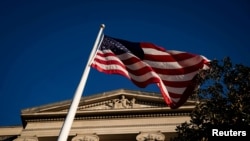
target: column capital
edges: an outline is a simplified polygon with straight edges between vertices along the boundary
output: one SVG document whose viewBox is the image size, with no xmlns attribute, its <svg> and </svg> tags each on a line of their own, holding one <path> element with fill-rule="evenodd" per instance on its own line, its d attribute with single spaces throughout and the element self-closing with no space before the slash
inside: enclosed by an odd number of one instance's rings
<svg viewBox="0 0 250 141">
<path fill-rule="evenodd" d="M 78 134 L 74 137 L 73 137 L 71 141 L 99 141 L 99 137 L 97 135 L 89 134 Z"/>
<path fill-rule="evenodd" d="M 160 132 L 161 131 L 157 131 L 155 132 L 139 132 L 141 133 L 137 135 L 136 138 L 137 141 L 164 141 L 165 139 L 165 135 Z"/>
</svg>

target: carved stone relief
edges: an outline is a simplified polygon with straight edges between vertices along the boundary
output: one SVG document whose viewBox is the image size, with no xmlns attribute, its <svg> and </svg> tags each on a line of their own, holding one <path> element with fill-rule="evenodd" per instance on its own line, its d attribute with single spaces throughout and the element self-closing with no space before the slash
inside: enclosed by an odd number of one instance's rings
<svg viewBox="0 0 250 141">
<path fill-rule="evenodd" d="M 118 109 L 122 109 L 145 108 L 151 108 L 162 107 L 166 107 L 166 106 L 165 102 L 158 102 L 146 101 L 138 99 L 137 99 L 134 97 L 129 97 L 131 96 L 126 97 L 126 95 L 121 95 L 117 98 L 110 99 L 106 99 L 103 101 L 101 101 L 85 105 L 81 105 L 78 107 L 78 111 L 93 110 L 103 110 Z M 63 111 L 65 111 L 64 109 Z"/>
<path fill-rule="evenodd" d="M 141 132 L 141 133 L 137 135 L 136 140 L 139 141 L 164 141 L 165 139 L 165 135 L 158 131 L 159 132 Z"/>
<path fill-rule="evenodd" d="M 73 136 L 72 141 L 99 141 L 99 137 L 96 135 L 78 135 L 74 137 Z"/>
<path fill-rule="evenodd" d="M 126 96 L 122 95 L 120 99 L 113 99 L 111 104 L 110 102 L 109 105 L 112 109 L 129 108 L 134 108 L 135 104 L 135 98 L 133 98 L 130 100 L 124 97 Z"/>
</svg>

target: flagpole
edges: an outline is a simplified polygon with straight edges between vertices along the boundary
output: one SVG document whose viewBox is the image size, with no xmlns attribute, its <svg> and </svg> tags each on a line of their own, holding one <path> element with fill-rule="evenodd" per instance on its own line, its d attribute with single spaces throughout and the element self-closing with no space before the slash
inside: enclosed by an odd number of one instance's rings
<svg viewBox="0 0 250 141">
<path fill-rule="evenodd" d="M 90 55 L 84 71 L 81 78 L 80 82 L 77 88 L 69 110 L 67 116 L 65 120 L 62 128 L 59 135 L 58 140 L 59 141 L 66 141 L 68 137 L 72 124 L 74 120 L 75 115 L 80 101 L 84 88 L 86 83 L 89 72 L 91 67 L 90 66 L 91 61 L 95 55 L 101 38 L 102 33 L 105 27 L 105 25 L 103 24 L 101 24 L 100 29 L 95 42 L 94 44 Z"/>
</svg>

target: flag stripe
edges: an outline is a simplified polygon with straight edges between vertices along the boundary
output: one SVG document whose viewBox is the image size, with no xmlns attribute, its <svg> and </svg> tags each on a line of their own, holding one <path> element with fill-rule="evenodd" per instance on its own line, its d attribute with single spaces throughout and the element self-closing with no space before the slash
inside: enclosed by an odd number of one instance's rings
<svg viewBox="0 0 250 141">
<path fill-rule="evenodd" d="M 102 70 L 102 71 L 110 74 L 114 73 L 123 75 L 130 79 L 132 79 L 135 84 L 140 87 L 146 87 L 149 83 L 150 82 L 159 82 L 158 77 L 160 76 L 160 77 L 163 81 L 163 83 L 168 86 L 166 86 L 169 92 L 171 92 L 175 94 L 180 94 L 184 92 L 185 88 L 184 86 L 189 84 L 189 83 L 191 77 L 192 79 L 196 72 L 190 74 L 190 78 L 186 77 L 184 78 L 189 79 L 189 81 L 183 81 L 182 76 L 174 76 L 170 75 L 168 76 L 159 75 L 159 76 L 151 70 L 144 71 L 146 73 L 141 73 L 142 71 L 132 71 L 127 68 L 126 67 L 126 66 L 121 63 L 120 63 L 119 59 L 105 61 L 101 60 L 98 60 L 96 57 L 96 62 L 100 63 L 98 65 L 97 63 L 95 64 L 100 67 L 99 68 L 98 70 Z M 139 72 L 141 72 L 140 73 L 136 73 Z M 180 81 L 180 83 L 177 82 Z M 173 80 L 168 80 L 171 79 Z"/>
<path fill-rule="evenodd" d="M 137 43 L 121 40 L 116 41 L 116 40 L 109 37 L 104 38 L 103 42 L 98 50 L 93 62 L 92 67 L 97 69 L 98 71 L 110 74 L 117 74 L 125 76 L 129 79 L 136 85 L 143 88 L 152 83 L 156 83 L 158 86 L 166 103 L 172 108 L 177 108 L 183 104 L 194 89 L 196 84 L 194 81 L 195 77 L 200 70 L 206 68 L 209 62 L 209 60 L 202 56 L 184 52 L 171 50 L 171 51 L 166 50 L 151 43 Z M 127 49 L 126 45 L 133 45 L 128 48 Z M 131 53 L 130 50 L 134 47 L 133 51 Z M 141 52 L 136 52 L 137 49 Z"/>
<path fill-rule="evenodd" d="M 110 53 L 110 54 L 108 57 L 106 53 L 106 57 L 104 58 L 101 56 L 105 56 L 102 52 L 98 51 L 96 59 L 97 62 L 108 65 L 109 64 L 115 64 L 119 63 L 119 64 L 124 66 L 124 68 L 126 67 L 129 72 L 135 75 L 142 75 L 148 72 L 149 71 L 153 71 L 153 70 L 159 74 L 163 80 L 174 81 L 179 81 L 177 80 L 184 81 L 191 80 L 190 76 L 191 77 L 193 77 L 196 73 L 197 69 L 202 67 L 203 63 L 204 62 L 201 62 L 191 67 L 191 66 L 181 69 L 171 69 L 169 70 L 165 69 L 161 69 L 150 67 L 146 64 L 141 61 L 137 58 L 133 57 L 133 59 L 128 59 L 122 62 L 120 57 L 118 58 L 113 54 Z M 127 63 L 132 65 L 126 65 L 128 60 L 130 60 L 130 62 L 137 62 L 132 64 L 131 63 Z M 186 74 L 185 79 L 183 78 L 183 74 Z"/>
<path fill-rule="evenodd" d="M 137 81 L 139 82 L 140 81 L 136 79 L 136 76 L 142 76 L 147 72 L 148 72 L 146 67 L 145 70 L 139 70 L 139 71 L 144 73 L 139 74 L 135 71 L 131 70 L 117 61 L 109 60 L 110 61 L 105 61 L 97 59 L 96 60 L 96 65 L 100 67 L 99 69 L 101 70 L 105 70 L 105 72 L 109 71 L 109 74 L 117 72 L 117 70 L 123 70 L 123 74 L 125 72 L 130 72 L 128 73 L 130 74 L 126 73 L 126 76 L 133 76 L 135 77 L 131 77 L 137 82 Z M 187 80 L 182 79 L 183 76 L 182 75 L 176 76 L 178 75 L 172 76 L 173 75 L 168 75 L 162 76 L 164 75 L 158 75 L 161 77 L 164 84 L 173 87 L 181 87 L 189 84 L 191 80 L 191 78 L 197 73 L 195 72 L 186 75 L 191 75 L 188 77 L 186 77 Z M 145 76 L 140 80 L 146 81 L 146 77 Z M 144 86 L 145 87 L 147 83 L 145 83 Z M 137 85 L 139 85 L 138 83 Z M 109 65 L 110 64 L 112 65 Z"/>
</svg>

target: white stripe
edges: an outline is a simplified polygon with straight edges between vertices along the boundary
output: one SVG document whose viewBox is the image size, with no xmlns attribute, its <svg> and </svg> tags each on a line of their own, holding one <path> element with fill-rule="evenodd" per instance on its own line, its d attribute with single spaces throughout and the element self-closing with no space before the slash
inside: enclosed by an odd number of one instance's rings
<svg viewBox="0 0 250 141">
<path fill-rule="evenodd" d="M 179 88 L 166 86 L 167 90 L 170 92 L 177 94 L 183 94 L 183 93 L 186 89 L 186 87 L 182 88 Z"/>
<path fill-rule="evenodd" d="M 133 57 L 137 57 L 136 56 L 130 53 L 126 53 L 119 55 L 114 54 L 111 50 L 104 50 L 102 51 L 98 50 L 98 53 L 103 54 L 110 53 L 114 55 L 113 57 L 119 58 L 121 60 L 125 60 L 129 59 Z M 109 56 L 105 58 L 111 57 Z M 111 58 L 110 58 L 110 59 L 114 60 Z"/>
<path fill-rule="evenodd" d="M 119 65 L 111 64 L 113 65 L 108 65 L 102 64 L 98 62 L 93 62 L 93 64 L 97 65 L 99 67 L 104 70 L 117 70 L 122 71 L 129 79 L 130 77 L 128 71 Z"/>
<path fill-rule="evenodd" d="M 170 96 L 167 89 L 163 83 L 162 84 L 162 80 L 161 82 L 157 84 L 159 88 L 160 86 L 164 92 L 162 94 L 167 96 L 169 98 L 170 102 L 170 103 L 167 104 L 176 103 L 181 99 L 179 98 L 175 98 L 171 97 Z M 182 94 L 180 94 L 180 98 L 181 97 Z"/>
<path fill-rule="evenodd" d="M 161 62 L 148 60 L 144 60 L 144 62 L 145 62 L 154 68 L 167 69 L 181 69 L 187 67 L 191 67 L 189 66 L 195 65 L 201 62 L 203 58 L 199 56 L 195 56 L 193 57 L 182 61 L 176 62 Z"/>
<path fill-rule="evenodd" d="M 164 52 L 159 50 L 157 50 L 153 48 L 143 48 L 144 53 L 150 55 L 165 55 L 169 56 L 170 54 L 168 52 Z"/>
<path fill-rule="evenodd" d="M 161 80 L 159 84 L 159 85 L 163 85 L 161 86 L 165 88 L 163 90 L 168 93 L 169 92 L 177 94 L 181 94 L 179 95 L 183 94 L 183 93 L 186 89 L 186 87 L 181 88 L 171 87 L 164 85 L 164 84 Z M 168 97 L 170 97 L 169 95 Z M 165 89 L 167 90 L 164 90 Z"/>
<path fill-rule="evenodd" d="M 208 60 L 204 57 L 198 55 L 193 57 L 182 61 L 176 62 L 163 62 L 148 60 L 143 60 L 144 63 L 148 65 L 146 66 L 150 66 L 154 68 L 167 69 L 181 69 L 187 67 L 191 67 L 189 66 L 195 65 L 199 63 L 204 59 Z M 116 56 L 121 60 L 126 60 L 136 56 L 130 53 L 123 53 L 125 54 L 117 55 Z M 108 50 L 103 50 L 103 53 L 113 53 L 112 51 Z M 143 67 L 141 63 L 140 63 L 137 65 L 142 67 L 141 68 Z M 133 70 L 133 68 L 128 66 L 129 68 Z M 177 51 L 176 51 L 174 52 L 179 52 Z M 102 53 L 101 51 L 100 53 Z M 154 53 L 153 55 L 155 55 Z"/>
<path fill-rule="evenodd" d="M 177 51 L 175 50 L 167 50 L 163 51 L 152 48 L 142 48 L 145 54 L 152 55 L 167 55 L 167 56 L 179 54 L 186 53 L 188 52 Z"/>
<path fill-rule="evenodd" d="M 189 73 L 178 75 L 171 75 L 161 74 L 157 73 L 159 77 L 163 80 L 168 81 L 177 81 L 179 82 L 184 81 L 188 81 L 193 79 L 193 77 L 197 74 L 198 70 L 190 73 Z M 142 62 L 138 62 L 130 65 L 126 65 L 129 69 L 133 70 L 137 70 L 142 68 L 145 67 L 151 67 L 146 64 Z"/>
<path fill-rule="evenodd" d="M 174 50 L 168 50 L 165 52 L 167 52 L 172 55 L 180 54 L 184 53 L 188 53 L 186 52 Z"/>
<path fill-rule="evenodd" d="M 157 77 L 160 77 L 162 80 L 167 81 L 178 81 L 176 82 L 187 81 L 192 80 L 195 75 L 196 75 L 198 71 L 195 71 L 190 73 L 178 75 L 173 75 L 159 74 L 159 72 Z M 130 65 L 126 65 L 126 67 L 132 70 L 138 70 L 144 67 L 152 67 L 150 66 L 145 63 L 141 61 Z M 96 58 L 104 61 L 108 60 L 112 60 L 117 61 L 122 64 L 124 63 L 122 62 L 118 59 L 118 58 L 114 56 L 110 56 L 106 57 L 105 58 L 97 55 Z"/>
<path fill-rule="evenodd" d="M 107 65 L 96 62 L 92 63 L 97 65 L 104 70 L 120 70 L 126 74 L 126 75 L 138 82 L 144 82 L 151 78 L 154 78 L 155 77 L 159 79 L 160 80 L 159 76 L 154 72 L 152 71 L 142 75 L 137 76 L 128 72 L 127 70 L 123 68 L 119 65 L 114 64 L 110 65 Z"/>
<path fill-rule="evenodd" d="M 200 56 L 195 56 L 193 57 L 182 61 L 176 62 L 161 62 L 148 60 L 144 60 L 140 62 L 136 62 L 135 66 L 141 67 L 137 69 L 139 69 L 142 68 L 146 66 L 149 66 L 153 68 L 166 69 L 181 69 L 187 67 L 191 67 L 189 66 L 195 65 L 201 62 L 204 58 Z M 129 54 L 127 53 L 125 54 L 117 55 L 118 58 L 122 60 L 126 60 L 137 56 L 132 55 L 134 54 Z M 131 65 L 127 65 L 130 69 L 134 70 L 133 65 L 132 63 Z"/>
<path fill-rule="evenodd" d="M 151 78 L 155 77 L 159 79 L 160 79 L 158 75 L 156 73 L 152 72 L 152 71 L 142 75 L 137 76 L 128 72 L 127 70 L 123 68 L 119 65 L 107 65 L 96 62 L 93 63 L 96 64 L 104 70 L 120 70 L 126 74 L 128 77 L 129 75 L 131 79 L 132 77 L 135 81 L 139 82 L 143 82 Z"/>
<path fill-rule="evenodd" d="M 170 89 L 168 88 L 170 87 L 166 88 L 167 87 L 163 84 L 162 80 L 161 82 L 157 84 L 160 88 L 161 87 L 164 92 L 162 94 L 167 96 L 171 102 L 167 104 L 176 103 L 180 100 L 180 98 L 176 98 L 170 97 L 170 96 L 167 89 Z M 179 94 L 181 98 L 182 94 L 183 93 Z M 176 91 L 172 92 L 175 93 L 175 92 Z"/>
<path fill-rule="evenodd" d="M 99 55 L 97 55 L 96 58 L 97 59 L 104 61 L 116 61 L 122 64 L 123 64 L 123 63 L 120 59 L 115 56 L 111 56 L 103 57 Z"/>
<path fill-rule="evenodd" d="M 165 55 L 169 56 L 174 55 L 185 53 L 188 53 L 186 52 L 174 50 L 165 50 L 165 52 L 163 51 L 157 50 L 153 48 L 143 48 L 144 53 L 148 55 L 152 55 L 154 56 L 161 55 Z M 195 59 L 200 59 L 196 61 L 200 61 L 199 62 L 203 59 L 209 62 L 212 61 L 208 59 L 204 56 L 202 55 L 196 55 L 197 58 Z M 182 63 L 182 61 L 179 61 L 179 63 L 186 64 L 184 59 Z M 188 66 L 190 65 L 188 61 L 187 67 Z M 204 69 L 208 69 L 206 66 Z M 147 61 L 152 61 L 150 60 L 149 60 Z M 169 62 L 167 63 L 172 63 L 170 62 Z M 186 60 L 188 60 L 187 58 Z M 153 63 L 155 63 L 154 61 Z"/>
<path fill-rule="evenodd" d="M 160 77 L 154 72 L 153 71 L 146 73 L 142 75 L 140 75 L 138 76 L 131 73 L 128 74 L 130 75 L 132 79 L 136 80 L 138 82 L 144 82 L 150 79 L 151 78 L 158 78 L 160 81 Z"/>
<path fill-rule="evenodd" d="M 158 74 L 162 80 L 167 81 L 176 81 L 174 82 L 188 81 L 192 80 L 195 75 L 196 75 L 198 71 L 195 71 L 193 72 L 181 75 L 168 75 Z"/>
<path fill-rule="evenodd" d="M 116 55 L 119 59 L 123 60 L 127 60 L 133 57 L 138 58 L 138 57 L 130 53 L 123 53 L 125 54 Z"/>
<path fill-rule="evenodd" d="M 125 73 L 128 77 L 128 78 L 132 78 L 134 80 L 138 82 L 144 82 L 152 78 L 158 78 L 160 81 L 159 75 L 158 75 L 154 72 L 152 72 L 152 71 L 142 75 L 138 76 L 135 75 L 130 73 L 125 69 L 123 68 L 119 65 L 106 65 L 95 62 L 95 64 L 96 64 L 104 70 L 119 70 Z M 179 94 L 182 94 L 185 90 L 187 88 L 181 88 L 171 87 L 167 86 L 168 91 Z"/>
</svg>

